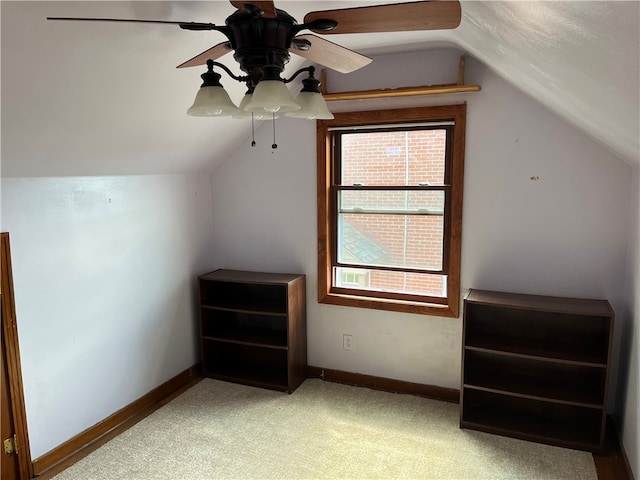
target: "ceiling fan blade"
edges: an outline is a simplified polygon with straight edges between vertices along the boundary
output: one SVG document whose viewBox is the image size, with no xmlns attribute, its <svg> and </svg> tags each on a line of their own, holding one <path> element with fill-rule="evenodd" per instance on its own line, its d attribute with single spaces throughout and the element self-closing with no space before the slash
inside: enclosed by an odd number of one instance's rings
<svg viewBox="0 0 640 480">
<path fill-rule="evenodd" d="M 47 17 L 47 20 L 75 21 L 104 22 L 140 23 L 157 24 L 168 24 L 179 25 L 181 28 L 191 30 L 217 30 L 221 29 L 212 23 L 187 22 L 156 20 L 123 19 L 101 18 L 64 17 Z"/>
<path fill-rule="evenodd" d="M 232 51 L 232 48 L 230 42 L 223 42 L 214 46 L 198 55 L 183 63 L 177 66 L 176 68 L 183 68 L 196 66 L 205 65 L 208 59 L 215 60 Z"/>
<path fill-rule="evenodd" d="M 424 1 L 402 3 L 310 12 L 304 17 L 304 24 L 320 19 L 330 19 L 338 22 L 338 26 L 333 31 L 316 31 L 322 34 L 332 34 L 382 32 L 413 31 L 456 28 L 460 24 L 461 16 L 461 8 L 458 0 L 430 0 Z"/>
<path fill-rule="evenodd" d="M 258 8 L 263 11 L 263 17 L 273 18 L 277 16 L 276 8 L 273 1 L 264 1 L 240 0 L 238 1 L 229 1 L 233 6 L 240 10 L 243 10 L 246 4 L 252 5 Z"/>
<path fill-rule="evenodd" d="M 304 34 L 294 38 L 290 51 L 311 61 L 325 66 L 341 73 L 350 73 L 363 67 L 370 63 L 372 59 L 359 53 L 315 35 L 309 34 Z M 296 48 L 296 41 L 300 40 L 311 43 L 308 49 L 300 49 Z"/>
</svg>

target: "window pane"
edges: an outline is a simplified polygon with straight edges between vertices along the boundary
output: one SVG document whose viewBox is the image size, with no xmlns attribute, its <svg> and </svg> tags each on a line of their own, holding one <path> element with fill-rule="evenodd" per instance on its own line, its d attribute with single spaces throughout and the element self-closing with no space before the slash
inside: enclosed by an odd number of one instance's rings
<svg viewBox="0 0 640 480">
<path fill-rule="evenodd" d="M 440 271 L 442 267 L 443 243 L 443 216 L 386 215 L 373 215 L 345 214 L 339 216 L 338 231 L 338 262 L 361 265 L 393 267 L 401 267 Z"/>
<path fill-rule="evenodd" d="M 418 185 L 422 184 L 437 185 L 444 184 L 446 141 L 446 129 L 434 129 L 432 130 L 417 130 L 386 132 L 350 133 L 341 135 L 342 143 L 341 156 L 342 168 L 342 185 L 362 184 L 367 185 Z"/>
<path fill-rule="evenodd" d="M 351 288 L 363 290 L 376 291 L 446 298 L 446 276 L 442 275 L 415 273 L 398 272 L 370 269 L 339 267 L 334 267 L 333 282 L 335 287 L 344 288 Z"/>
<path fill-rule="evenodd" d="M 443 267 L 444 219 L 442 214 L 444 206 L 444 191 L 340 191 L 339 196 L 340 212 L 338 216 L 338 262 L 362 265 L 409 268 L 440 271 Z"/>
</svg>

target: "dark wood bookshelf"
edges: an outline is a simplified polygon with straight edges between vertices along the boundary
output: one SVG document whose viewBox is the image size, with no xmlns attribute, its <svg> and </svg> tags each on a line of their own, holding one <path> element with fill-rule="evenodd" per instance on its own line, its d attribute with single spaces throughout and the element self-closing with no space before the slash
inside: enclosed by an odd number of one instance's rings
<svg viewBox="0 0 640 480">
<path fill-rule="evenodd" d="M 464 301 L 462 369 L 460 426 L 533 441 L 596 452 L 603 449 L 607 411 L 607 393 L 614 314 L 606 300 L 574 299 L 471 290 Z"/>
<path fill-rule="evenodd" d="M 294 391 L 306 377 L 307 360 L 306 337 L 306 288 L 304 275 L 252 272 L 220 269 L 198 277 L 200 296 L 201 356 L 204 376 L 217 379 L 289 392 Z"/>
</svg>

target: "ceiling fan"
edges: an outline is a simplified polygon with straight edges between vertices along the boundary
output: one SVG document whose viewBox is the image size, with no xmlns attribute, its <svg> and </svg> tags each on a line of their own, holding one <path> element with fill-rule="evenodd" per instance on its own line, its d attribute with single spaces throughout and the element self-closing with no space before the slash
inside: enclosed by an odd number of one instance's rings
<svg viewBox="0 0 640 480">
<path fill-rule="evenodd" d="M 271 63 L 280 66 L 288 61 L 290 52 L 342 73 L 349 73 L 369 63 L 371 59 L 313 34 L 298 34 L 306 29 L 319 35 L 432 30 L 457 28 L 461 19 L 461 8 L 458 0 L 430 0 L 310 12 L 305 15 L 303 24 L 297 24 L 296 20 L 283 10 L 276 8 L 273 1 L 233 0 L 229 2 L 238 9 L 227 18 L 224 26 L 210 23 L 127 19 L 56 17 L 48 17 L 49 20 L 66 20 L 174 24 L 183 29 L 200 31 L 211 30 L 220 31 L 228 40 L 218 44 L 178 66 L 182 68 L 205 64 L 208 59 L 214 60 L 233 50 L 241 69 L 249 75 L 257 76 L 255 69 Z"/>
<path fill-rule="evenodd" d="M 461 19 L 461 8 L 458 0 L 431 0 L 307 12 L 301 25 L 285 11 L 275 7 L 274 1 L 230 0 L 236 11 L 226 18 L 224 26 L 210 23 L 152 20 L 100 18 L 49 17 L 48 20 L 123 22 L 178 25 L 181 29 L 199 31 L 218 31 L 227 39 L 181 64 L 177 68 L 207 65 L 209 70 L 202 76 L 204 82 L 202 87 L 221 87 L 219 81 L 220 75 L 212 71 L 214 66 L 219 66 L 235 80 L 246 83 L 249 90 L 239 109 L 244 112 L 290 112 L 290 116 L 306 118 L 321 118 L 318 114 L 331 115 L 325 105 L 322 113 L 307 114 L 303 105 L 302 112 L 292 113 L 301 109 L 299 102 L 282 100 L 273 88 L 269 90 L 270 102 L 256 102 L 260 84 L 265 87 L 269 84 L 281 86 L 291 81 L 302 72 L 308 72 L 310 78 L 303 80 L 303 92 L 314 94 L 321 99 L 318 80 L 313 77 L 314 67 L 307 67 L 299 70 L 287 80 L 280 77 L 292 53 L 341 73 L 350 73 L 370 63 L 370 58 L 325 39 L 318 35 L 432 30 L 457 28 Z M 198 97 L 188 113 L 194 115 L 209 116 L 235 114 L 237 109 L 234 105 L 223 108 L 197 108 Z M 224 65 L 214 61 L 230 51 L 246 76 L 236 76 Z M 301 33 L 307 30 L 314 33 Z"/>
</svg>

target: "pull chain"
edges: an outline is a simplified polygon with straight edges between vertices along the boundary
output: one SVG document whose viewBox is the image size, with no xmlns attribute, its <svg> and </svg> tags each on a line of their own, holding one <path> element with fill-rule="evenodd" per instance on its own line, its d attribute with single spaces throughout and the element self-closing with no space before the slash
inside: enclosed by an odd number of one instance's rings
<svg viewBox="0 0 640 480">
<path fill-rule="evenodd" d="M 277 149 L 278 147 L 276 143 L 276 137 L 275 118 L 275 113 L 272 113 L 272 117 L 273 133 L 273 140 L 272 149 Z"/>
<path fill-rule="evenodd" d="M 256 146 L 255 137 L 254 117 L 254 114 L 255 113 L 251 112 L 251 116 L 252 132 L 252 137 L 251 146 L 254 147 Z"/>
</svg>

